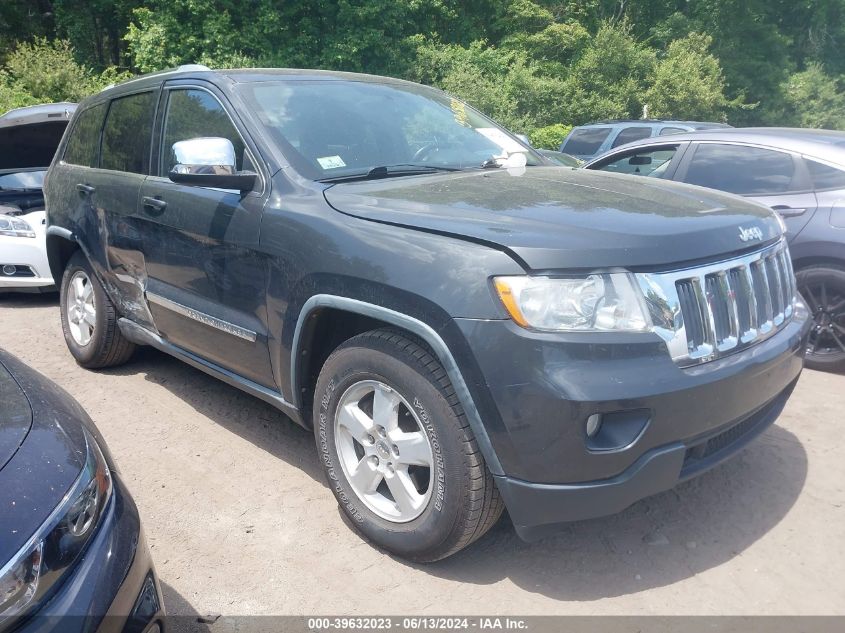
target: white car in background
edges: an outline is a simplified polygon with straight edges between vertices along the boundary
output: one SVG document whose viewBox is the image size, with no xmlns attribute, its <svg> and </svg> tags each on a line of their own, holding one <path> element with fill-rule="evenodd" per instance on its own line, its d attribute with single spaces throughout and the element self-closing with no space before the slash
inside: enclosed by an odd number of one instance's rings
<svg viewBox="0 0 845 633">
<path fill-rule="evenodd" d="M 46 214 L 42 188 L 46 172 L 76 106 L 72 103 L 57 103 L 14 109 L 0 116 L 0 291 L 42 291 L 55 289 L 46 254 Z"/>
</svg>

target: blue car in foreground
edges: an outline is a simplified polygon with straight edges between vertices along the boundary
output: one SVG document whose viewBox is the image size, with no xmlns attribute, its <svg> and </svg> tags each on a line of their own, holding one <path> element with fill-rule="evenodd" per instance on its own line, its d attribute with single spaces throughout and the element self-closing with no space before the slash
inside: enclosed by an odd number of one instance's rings
<svg viewBox="0 0 845 633">
<path fill-rule="evenodd" d="M 114 465 L 101 435 L 78 403 L 57 386 L 0 349 L 0 632 L 58 631 L 110 631 L 158 633 L 164 629 L 162 596 L 136 507 Z"/>
</svg>

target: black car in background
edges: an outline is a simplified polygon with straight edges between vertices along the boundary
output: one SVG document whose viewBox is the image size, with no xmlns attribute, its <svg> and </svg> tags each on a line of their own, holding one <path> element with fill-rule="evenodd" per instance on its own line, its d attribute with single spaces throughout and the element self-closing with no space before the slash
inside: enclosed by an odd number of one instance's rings
<svg viewBox="0 0 845 633">
<path fill-rule="evenodd" d="M 126 633 L 157 632 L 163 629 L 163 601 L 135 505 L 114 465 L 101 435 L 83 409 L 66 392 L 0 349 L 0 631 L 30 632 L 52 630 L 70 633 L 77 631 L 122 631 Z"/>
<path fill-rule="evenodd" d="M 845 371 L 845 131 L 780 128 L 730 128 L 692 132 L 631 143 L 602 155 L 586 164 L 585 169 L 646 176 L 702 186 L 741 195 L 764 204 L 777 211 L 785 224 L 799 290 L 808 303 L 815 321 L 808 345 L 806 364 L 813 369 Z"/>
</svg>

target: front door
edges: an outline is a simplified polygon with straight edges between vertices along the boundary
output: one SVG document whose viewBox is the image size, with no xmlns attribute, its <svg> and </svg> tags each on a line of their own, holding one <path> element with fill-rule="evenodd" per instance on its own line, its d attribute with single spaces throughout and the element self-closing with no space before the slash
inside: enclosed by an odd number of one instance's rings
<svg viewBox="0 0 845 633">
<path fill-rule="evenodd" d="M 228 139 L 235 147 L 238 169 L 257 169 L 243 135 L 224 105 L 224 99 L 209 86 L 176 84 L 164 86 L 159 109 L 158 126 L 159 133 L 152 174 L 143 184 L 141 192 L 141 214 L 145 223 L 143 235 L 147 279 L 146 298 L 159 332 L 166 340 L 194 354 L 265 386 L 274 387 L 267 343 L 265 296 L 267 260 L 257 250 L 262 209 L 265 201 L 264 178 L 257 178 L 254 191 L 243 194 L 237 191 L 177 184 L 167 178 L 176 163 L 173 144 L 190 139 L 212 137 Z"/>
</svg>

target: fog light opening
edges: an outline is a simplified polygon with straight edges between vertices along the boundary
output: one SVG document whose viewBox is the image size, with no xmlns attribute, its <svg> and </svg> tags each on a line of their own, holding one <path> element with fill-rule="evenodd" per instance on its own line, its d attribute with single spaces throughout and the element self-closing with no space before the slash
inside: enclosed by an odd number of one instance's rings
<svg viewBox="0 0 845 633">
<path fill-rule="evenodd" d="M 590 415 L 586 422 L 586 431 L 587 437 L 593 438 L 600 431 L 602 422 L 602 415 L 598 413 Z"/>
<path fill-rule="evenodd" d="M 3 265 L 2 270 L 4 274 L 8 276 L 12 276 L 16 273 L 17 269 L 15 265 L 14 265 L 6 264 L 8 265 Z"/>
</svg>

